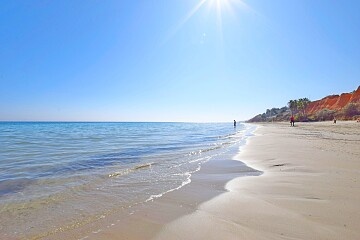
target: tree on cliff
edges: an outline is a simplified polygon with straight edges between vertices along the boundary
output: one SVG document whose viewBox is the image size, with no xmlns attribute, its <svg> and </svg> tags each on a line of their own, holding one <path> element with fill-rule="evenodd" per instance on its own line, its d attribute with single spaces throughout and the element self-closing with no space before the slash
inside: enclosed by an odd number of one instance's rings
<svg viewBox="0 0 360 240">
<path fill-rule="evenodd" d="M 301 98 L 297 100 L 297 107 L 300 111 L 303 116 L 305 117 L 307 116 L 306 113 L 306 109 L 310 102 L 311 101 L 307 98 Z"/>
<path fill-rule="evenodd" d="M 293 115 L 296 113 L 298 107 L 298 103 L 297 100 L 290 100 L 288 103 L 288 107 L 290 108 L 292 116 Z"/>
<path fill-rule="evenodd" d="M 306 110 L 307 106 L 309 105 L 310 101 L 308 98 L 301 98 L 297 100 L 289 100 L 288 105 L 291 111 L 291 114 L 294 115 L 298 112 L 300 113 L 299 115 L 304 117 L 305 118 L 307 117 Z"/>
</svg>

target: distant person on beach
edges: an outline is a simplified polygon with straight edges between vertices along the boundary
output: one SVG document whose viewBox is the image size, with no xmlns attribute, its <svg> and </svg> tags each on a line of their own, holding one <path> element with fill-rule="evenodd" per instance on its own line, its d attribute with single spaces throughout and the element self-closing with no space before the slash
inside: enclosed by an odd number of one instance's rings
<svg viewBox="0 0 360 240">
<path fill-rule="evenodd" d="M 336 118 L 334 118 L 333 123 L 336 124 L 336 120 L 337 122 Z"/>
<path fill-rule="evenodd" d="M 294 116 L 291 116 L 290 121 L 291 126 L 294 126 L 295 120 L 294 121 Z"/>
<path fill-rule="evenodd" d="M 236 120 L 234 120 L 234 127 L 236 127 Z"/>
</svg>

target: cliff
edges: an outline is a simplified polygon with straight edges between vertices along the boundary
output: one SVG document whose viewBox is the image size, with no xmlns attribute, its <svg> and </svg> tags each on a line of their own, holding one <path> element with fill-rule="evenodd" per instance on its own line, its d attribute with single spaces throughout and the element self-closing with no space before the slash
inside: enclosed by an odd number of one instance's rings
<svg viewBox="0 0 360 240">
<path fill-rule="evenodd" d="M 351 120 L 360 119 L 360 85 L 356 90 L 350 93 L 343 93 L 339 95 L 332 95 L 322 98 L 324 99 L 309 102 L 306 107 L 305 110 L 299 106 L 299 100 L 302 99 L 297 100 L 298 106 L 292 107 L 292 111 L 287 107 L 285 107 L 280 109 L 274 108 L 256 116 L 247 121 L 250 122 L 257 122 L 280 121 L 288 121 L 292 113 L 295 117 L 296 121 L 318 121 L 331 120 L 335 118 L 341 120 Z"/>
<path fill-rule="evenodd" d="M 337 112 L 341 115 L 340 112 L 341 111 L 345 109 L 345 107 L 352 103 L 355 104 L 360 104 L 360 85 L 357 90 L 351 93 L 344 93 L 340 95 L 334 95 L 328 96 L 320 100 L 314 101 L 310 103 L 307 107 L 306 111 L 308 115 L 315 115 L 321 111 L 321 110 L 328 109 L 328 110 Z M 344 116 L 340 116 L 340 117 L 344 117 Z"/>
</svg>

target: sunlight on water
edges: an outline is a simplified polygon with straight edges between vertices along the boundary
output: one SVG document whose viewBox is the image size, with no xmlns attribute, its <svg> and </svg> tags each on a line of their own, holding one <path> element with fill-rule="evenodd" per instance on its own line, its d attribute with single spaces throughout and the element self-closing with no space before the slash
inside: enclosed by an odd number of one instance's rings
<svg viewBox="0 0 360 240">
<path fill-rule="evenodd" d="M 200 169 L 202 164 L 234 147 L 238 148 L 252 129 L 240 123 L 235 130 L 231 124 L 219 123 L 206 124 L 184 123 L 10 123 L 0 123 L 0 200 L 0 237 L 29 237 L 50 235 L 60 231 L 66 231 L 95 221 L 101 217 L 137 204 L 155 200 L 167 193 L 178 189 L 191 182 L 191 175 Z"/>
</svg>

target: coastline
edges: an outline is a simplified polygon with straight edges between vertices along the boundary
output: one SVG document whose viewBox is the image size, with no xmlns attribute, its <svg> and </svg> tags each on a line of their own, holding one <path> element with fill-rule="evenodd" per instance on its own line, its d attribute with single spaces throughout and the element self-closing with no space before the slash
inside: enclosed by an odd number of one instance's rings
<svg viewBox="0 0 360 240">
<path fill-rule="evenodd" d="M 200 170 L 192 173 L 191 181 L 180 188 L 166 193 L 160 197 L 157 196 L 151 197 L 152 200 L 144 202 L 123 210 L 99 219 L 96 221 L 74 229 L 65 229 L 64 231 L 49 235 L 46 239 L 107 239 L 111 240 L 122 239 L 128 239 L 135 240 L 155 238 L 160 231 L 168 224 L 180 218 L 196 211 L 201 204 L 227 191 L 225 188 L 226 183 L 235 178 L 253 175 L 259 175 L 263 173 L 248 167 L 242 162 L 233 159 L 238 153 L 240 145 L 242 148 L 247 145 L 249 134 L 253 134 L 255 127 L 251 127 L 251 132 L 244 131 L 244 135 L 245 143 L 239 143 L 233 146 L 226 152 L 215 156 L 207 162 L 202 164 Z"/>
<path fill-rule="evenodd" d="M 133 208 L 72 231 L 57 234 L 48 239 L 129 239 L 133 240 L 142 239 L 255 239 L 359 239 L 360 216 L 358 204 L 360 198 L 358 172 L 360 168 L 360 151 L 358 147 L 360 142 L 360 129 L 358 123 L 348 122 L 339 122 L 335 125 L 330 122 L 320 123 L 299 123 L 294 127 L 290 127 L 288 123 L 272 123 L 260 125 L 248 142 L 232 160 L 210 161 L 203 165 L 202 169 L 191 177 L 191 183 L 176 191 L 171 192 L 155 200 Z"/>
<path fill-rule="evenodd" d="M 244 144 L 243 140 L 255 127 L 246 128 L 241 124 L 236 128 L 226 123 L 131 123 L 48 123 L 1 123 L 1 142 L 4 146 L 0 154 L 2 158 L 1 165 L 2 173 L 0 181 L 1 202 L 0 239 L 79 239 L 105 231 L 113 226 L 117 228 L 124 222 L 128 222 L 139 217 L 138 212 L 148 212 L 150 222 L 152 216 L 157 217 L 157 209 L 162 209 L 158 199 L 191 183 L 191 176 L 195 175 L 205 163 Z M 188 213 L 194 209 L 186 205 L 178 207 L 172 200 L 168 213 L 161 218 L 161 222 L 167 223 L 184 213 Z M 190 197 L 198 202 L 207 201 L 206 193 L 202 190 L 200 196 Z M 136 223 L 129 227 L 138 229 Z M 144 219 L 145 226 L 148 217 Z M 128 228 L 123 231 L 127 234 Z"/>
<path fill-rule="evenodd" d="M 263 124 L 237 158 L 249 166 L 265 172 L 261 176 L 236 178 L 226 184 L 226 192 L 200 205 L 196 211 L 180 218 L 166 225 L 154 239 L 276 239 L 359 239 L 360 217 L 358 203 L 360 199 L 358 172 L 360 168 L 359 155 L 360 132 L 358 124 L 351 122 L 339 122 L 335 125 L 330 122 L 321 123 L 297 124 L 297 127 L 290 128 L 287 123 Z"/>
</svg>

